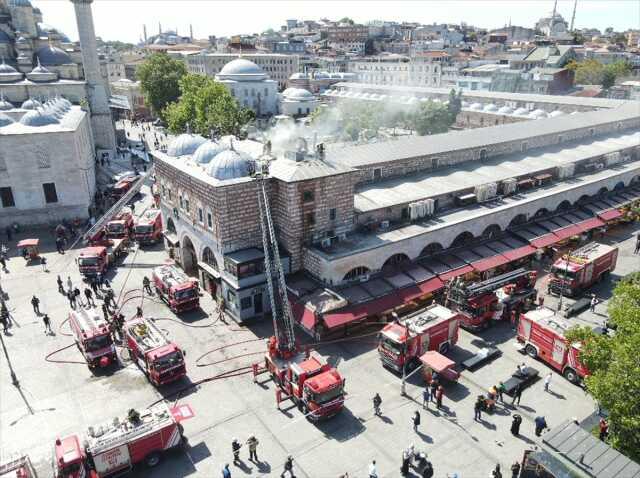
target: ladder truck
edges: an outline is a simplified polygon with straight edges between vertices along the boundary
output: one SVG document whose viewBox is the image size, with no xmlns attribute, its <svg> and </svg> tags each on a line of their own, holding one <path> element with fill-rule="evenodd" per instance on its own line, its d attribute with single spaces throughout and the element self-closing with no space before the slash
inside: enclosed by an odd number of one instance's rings
<svg viewBox="0 0 640 478">
<path fill-rule="evenodd" d="M 487 328 L 491 322 L 510 318 L 513 312 L 517 315 L 520 311 L 528 310 L 535 302 L 538 293 L 535 287 L 538 272 L 520 268 L 482 281 L 469 284 L 458 278 L 450 283 L 445 305 L 458 311 L 462 317 L 461 327 L 473 331 L 481 330 Z"/>
<path fill-rule="evenodd" d="M 317 354 L 303 351 L 296 342 L 294 330 L 294 320 L 287 294 L 284 272 L 281 263 L 276 236 L 270 210 L 269 198 L 266 187 L 268 168 L 268 159 L 261 164 L 262 168 L 256 175 L 258 182 L 258 197 L 265 261 L 265 271 L 272 311 L 274 334 L 268 341 L 268 350 L 264 359 L 264 365 L 253 364 L 254 382 L 257 382 L 257 376 L 263 373 L 270 374 L 276 385 L 276 401 L 279 406 L 282 401 L 291 400 L 311 422 L 332 417 L 339 413 L 344 407 L 344 387 L 345 381 L 338 371 Z"/>
</svg>

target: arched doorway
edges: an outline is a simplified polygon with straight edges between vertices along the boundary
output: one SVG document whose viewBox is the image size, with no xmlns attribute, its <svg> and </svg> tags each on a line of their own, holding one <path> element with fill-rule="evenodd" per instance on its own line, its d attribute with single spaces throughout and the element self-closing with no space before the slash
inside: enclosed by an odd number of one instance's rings
<svg viewBox="0 0 640 478">
<path fill-rule="evenodd" d="M 382 267 L 382 271 L 387 271 L 394 268 L 403 263 L 409 262 L 409 258 L 406 254 L 402 253 L 398 253 L 391 256 L 385 261 Z"/>
<path fill-rule="evenodd" d="M 527 222 L 527 216 L 524 214 L 518 214 L 511 220 L 508 226 L 508 228 L 512 228 L 513 227 L 524 224 Z"/>
<path fill-rule="evenodd" d="M 184 236 L 181 246 L 181 252 L 182 266 L 185 272 L 189 275 L 193 276 L 197 275 L 196 267 L 197 261 L 197 257 L 195 249 L 191 240 L 188 236 Z"/>
<path fill-rule="evenodd" d="M 484 239 L 489 239 L 493 238 L 497 236 L 501 233 L 501 229 L 499 225 L 495 224 L 493 224 L 484 229 L 484 230 L 480 236 Z"/>
<path fill-rule="evenodd" d="M 571 204 L 570 201 L 566 200 L 564 200 L 557 206 L 556 211 L 565 211 L 571 208 Z"/>
<path fill-rule="evenodd" d="M 177 231 L 176 230 L 175 224 L 172 218 L 170 216 L 167 220 L 167 231 L 172 234 L 176 234 Z"/>
<path fill-rule="evenodd" d="M 435 242 L 433 242 L 424 247 L 420 254 L 420 257 L 426 257 L 431 256 L 443 250 L 443 246 L 439 243 Z"/>
<path fill-rule="evenodd" d="M 360 266 L 352 269 L 343 277 L 343 281 L 349 281 L 359 279 L 367 275 L 370 271 L 370 269 L 364 266 Z"/>
<path fill-rule="evenodd" d="M 624 182 L 620 181 L 614 186 L 614 190 L 619 190 L 624 189 Z"/>
<path fill-rule="evenodd" d="M 457 236 L 454 240 L 451 245 L 451 247 L 460 247 L 469 244 L 474 240 L 474 236 L 471 232 L 465 231 Z"/>
<path fill-rule="evenodd" d="M 205 247 L 202 252 L 202 263 L 199 265 L 202 272 L 202 279 L 203 289 L 210 293 L 211 296 L 215 298 L 219 289 L 220 277 L 218 265 L 215 256 L 209 247 Z"/>
<path fill-rule="evenodd" d="M 602 197 L 606 195 L 607 195 L 608 191 L 609 192 L 607 187 L 601 187 L 598 192 L 598 196 Z"/>
<path fill-rule="evenodd" d="M 545 208 L 541 208 L 534 214 L 534 218 L 539 218 L 545 216 L 549 214 L 549 211 Z"/>
</svg>

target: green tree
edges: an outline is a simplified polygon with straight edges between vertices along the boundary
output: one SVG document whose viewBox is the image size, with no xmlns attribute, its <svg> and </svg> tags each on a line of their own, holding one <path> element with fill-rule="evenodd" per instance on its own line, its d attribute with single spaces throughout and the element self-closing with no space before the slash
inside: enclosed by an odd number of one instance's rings
<svg viewBox="0 0 640 478">
<path fill-rule="evenodd" d="M 236 100 L 225 86 L 208 77 L 188 73 L 180 82 L 180 100 L 171 104 L 163 111 L 170 131 L 174 133 L 186 132 L 188 125 L 192 131 L 202 135 L 208 135 L 213 131 L 221 135 L 233 134 L 240 135 L 243 127 L 255 117 L 250 109 L 240 107 Z"/>
<path fill-rule="evenodd" d="M 615 84 L 616 76 L 614 71 L 608 68 L 603 69 L 601 85 L 602 84 L 603 88 L 607 89 L 611 87 Z"/>
<path fill-rule="evenodd" d="M 621 45 L 626 46 L 627 44 L 627 37 L 622 33 L 616 33 L 611 40 L 612 43 Z"/>
<path fill-rule="evenodd" d="M 609 414 L 610 432 L 610 443 L 623 453 L 636 461 L 640 460 L 640 375 L 640 361 L 637 354 L 640 349 L 640 273 L 634 273 L 620 281 L 614 291 L 608 309 L 609 316 L 616 329 L 614 336 L 596 335 L 591 329 L 578 327 L 568 330 L 565 337 L 571 342 L 582 342 L 581 359 L 590 371 L 590 375 L 585 380 L 586 388 Z"/>
<path fill-rule="evenodd" d="M 631 71 L 631 66 L 629 62 L 625 61 L 617 61 L 608 65 L 604 65 L 596 59 L 589 59 L 580 62 L 572 61 L 567 64 L 567 68 L 575 72 L 575 82 L 578 84 L 599 84 L 606 88 L 610 88 L 615 83 L 616 79 L 628 75 Z"/>
<path fill-rule="evenodd" d="M 451 89 L 448 100 L 447 109 L 451 115 L 451 119 L 452 123 L 454 123 L 458 115 L 461 110 L 462 104 L 461 96 L 462 94 L 461 90 L 456 94 L 455 90 Z"/>
<path fill-rule="evenodd" d="M 185 64 L 178 60 L 173 59 L 163 53 L 157 53 L 150 56 L 138 69 L 136 73 L 138 79 L 141 83 L 141 87 L 146 103 L 150 105 L 155 113 L 163 118 L 163 112 L 168 104 L 177 101 L 180 95 L 180 81 L 187 73 Z"/>
<path fill-rule="evenodd" d="M 447 132 L 449 128 L 453 123 L 451 114 L 445 105 L 429 101 L 420 105 L 417 112 L 413 116 L 413 125 L 418 135 L 429 135 L 443 133 Z"/>
<path fill-rule="evenodd" d="M 339 23 L 346 23 L 352 25 L 355 23 L 351 18 L 347 17 L 344 17 L 337 22 Z"/>
</svg>

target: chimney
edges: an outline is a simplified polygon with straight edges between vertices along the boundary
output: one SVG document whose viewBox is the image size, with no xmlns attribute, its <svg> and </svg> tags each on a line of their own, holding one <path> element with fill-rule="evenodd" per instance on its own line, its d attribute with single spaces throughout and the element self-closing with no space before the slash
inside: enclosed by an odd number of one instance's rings
<svg viewBox="0 0 640 478">
<path fill-rule="evenodd" d="M 143 36 L 144 42 L 146 45 L 148 41 L 146 25 L 144 23 L 143 25 Z"/>
<path fill-rule="evenodd" d="M 158 26 L 159 28 L 158 33 L 160 36 L 162 33 L 161 23 L 159 21 Z"/>
<path fill-rule="evenodd" d="M 192 43 L 194 39 L 193 31 L 193 27 L 191 23 L 189 27 L 190 29 L 190 37 Z"/>
</svg>

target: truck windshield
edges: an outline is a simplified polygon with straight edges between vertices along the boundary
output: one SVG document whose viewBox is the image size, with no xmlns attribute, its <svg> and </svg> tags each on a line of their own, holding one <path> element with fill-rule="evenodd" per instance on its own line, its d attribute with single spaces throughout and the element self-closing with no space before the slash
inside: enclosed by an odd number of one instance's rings
<svg viewBox="0 0 640 478">
<path fill-rule="evenodd" d="M 94 266 L 98 264 L 98 258 L 96 257 L 80 257 L 78 260 L 80 266 Z"/>
<path fill-rule="evenodd" d="M 576 277 L 575 276 L 574 272 L 558 267 L 553 267 L 552 272 L 558 279 L 572 280 Z"/>
<path fill-rule="evenodd" d="M 145 234 L 153 232 L 153 226 L 151 225 L 139 225 L 135 226 L 135 231 L 136 233 Z"/>
<path fill-rule="evenodd" d="M 107 225 L 107 227 L 108 231 L 112 233 L 120 233 L 124 231 L 124 224 L 120 223 L 111 223 Z"/>
<path fill-rule="evenodd" d="M 384 349 L 392 353 L 397 356 L 401 354 L 403 350 L 403 344 L 390 339 L 384 335 L 380 335 L 380 343 Z"/>
<path fill-rule="evenodd" d="M 343 392 L 342 389 L 343 387 L 340 385 L 333 388 L 323 392 L 318 393 L 314 393 L 309 391 L 308 396 L 309 400 L 320 405 L 324 404 L 336 399 L 341 396 Z"/>
<path fill-rule="evenodd" d="M 194 297 L 196 293 L 195 288 L 190 288 L 188 289 L 187 289 L 176 291 L 174 295 L 176 300 L 186 300 Z"/>
<path fill-rule="evenodd" d="M 183 362 L 183 357 L 181 352 L 176 351 L 161 357 L 156 358 L 154 364 L 154 368 L 159 371 L 167 369 L 180 364 Z"/>
<path fill-rule="evenodd" d="M 85 347 L 86 350 L 92 352 L 108 347 L 112 344 L 112 341 L 110 335 L 101 335 L 103 336 L 98 336 L 91 339 L 86 342 Z"/>
<path fill-rule="evenodd" d="M 76 476 L 80 471 L 80 463 L 73 463 L 63 467 L 59 476 L 65 477 L 72 476 Z"/>
</svg>

